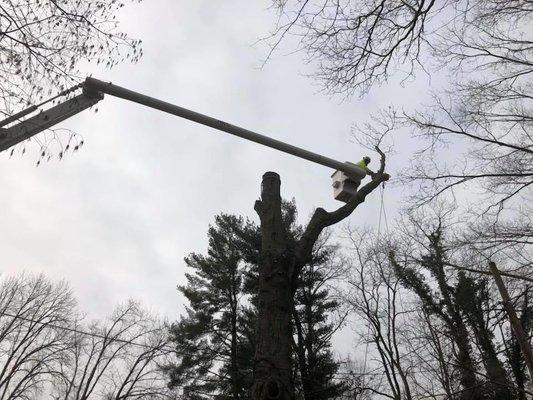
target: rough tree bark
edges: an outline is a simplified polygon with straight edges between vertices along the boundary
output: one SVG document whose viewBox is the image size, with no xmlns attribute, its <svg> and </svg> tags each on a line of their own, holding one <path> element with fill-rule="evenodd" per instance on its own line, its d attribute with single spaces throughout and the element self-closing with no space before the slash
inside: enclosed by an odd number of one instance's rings
<svg viewBox="0 0 533 400">
<path fill-rule="evenodd" d="M 361 187 L 355 196 L 347 203 L 335 211 L 328 212 L 320 207 L 316 210 L 304 232 L 296 245 L 290 246 L 282 221 L 280 187 L 280 176 L 274 172 L 266 172 L 263 176 L 261 191 L 261 200 L 257 200 L 254 207 L 259 216 L 261 224 L 262 245 L 259 272 L 258 321 L 256 335 L 256 345 L 252 391 L 252 400 L 289 400 L 294 398 L 294 387 L 291 373 L 292 315 L 294 296 L 297 286 L 298 277 L 303 267 L 311 256 L 313 248 L 322 230 L 348 217 L 367 196 L 382 183 L 389 179 L 389 175 L 384 172 L 385 164 L 385 155 L 376 147 L 381 156 L 380 168 L 369 183 Z"/>
<path fill-rule="evenodd" d="M 256 202 L 255 209 L 259 215 L 261 224 L 262 244 L 259 271 L 258 322 L 256 336 L 256 350 L 254 364 L 254 380 L 252 388 L 252 398 L 264 400 L 293 399 L 293 386 L 291 380 L 291 348 L 292 326 L 291 314 L 293 297 L 292 293 L 290 269 L 286 236 L 283 225 L 281 211 L 280 178 L 276 172 L 268 172 L 263 175 L 261 195 L 261 200 Z"/>
</svg>

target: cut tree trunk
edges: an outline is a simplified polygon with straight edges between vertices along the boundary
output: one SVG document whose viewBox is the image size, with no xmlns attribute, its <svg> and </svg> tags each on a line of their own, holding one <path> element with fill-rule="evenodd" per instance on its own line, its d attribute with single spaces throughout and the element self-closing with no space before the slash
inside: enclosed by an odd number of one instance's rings
<svg viewBox="0 0 533 400">
<path fill-rule="evenodd" d="M 259 274 L 259 288 L 258 323 L 256 335 L 256 350 L 254 362 L 254 380 L 252 388 L 252 400 L 288 400 L 294 397 L 291 368 L 292 322 L 291 318 L 293 298 L 291 283 L 291 258 L 288 253 L 286 235 L 282 221 L 280 187 L 280 178 L 278 174 L 273 172 L 268 172 L 263 175 L 261 194 L 261 199 L 256 202 L 255 209 L 259 215 L 261 223 L 262 245 Z"/>
<path fill-rule="evenodd" d="M 385 155 L 377 146 L 376 150 L 381 156 L 379 171 L 372 176 L 372 180 L 360 188 L 356 194 L 345 204 L 333 212 L 328 212 L 320 207 L 316 210 L 301 237 L 293 249 L 289 244 L 282 220 L 280 188 L 280 176 L 274 172 L 266 172 L 263 176 L 261 191 L 261 199 L 256 202 L 254 207 L 260 218 L 262 245 L 259 268 L 258 319 L 256 335 L 256 347 L 254 361 L 254 374 L 251 394 L 252 400 L 292 400 L 294 396 L 294 385 L 292 377 L 292 314 L 294 297 L 300 272 L 311 256 L 313 247 L 324 228 L 337 223 L 348 217 L 367 197 L 373 191 L 390 178 L 384 171 L 385 165 Z"/>
</svg>

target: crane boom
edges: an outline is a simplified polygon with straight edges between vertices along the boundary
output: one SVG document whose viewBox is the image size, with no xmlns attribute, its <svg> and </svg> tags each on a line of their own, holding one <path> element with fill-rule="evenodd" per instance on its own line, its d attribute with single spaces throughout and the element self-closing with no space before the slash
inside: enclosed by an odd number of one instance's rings
<svg viewBox="0 0 533 400">
<path fill-rule="evenodd" d="M 83 93 L 50 109 L 6 129 L 0 127 L 0 152 L 64 120 L 69 117 L 90 107 L 102 99 L 104 94 L 124 99 L 186 119 L 278 150 L 334 169 L 343 171 L 348 175 L 361 179 L 367 173 L 362 169 L 351 163 L 338 161 L 321 155 L 229 123 L 164 101 L 139 93 L 111 83 L 88 77 L 83 84 Z"/>
<path fill-rule="evenodd" d="M 98 94 L 90 95 L 84 91 L 84 92 L 66 101 L 39 113 L 8 128 L 0 128 L 0 151 L 3 151 L 33 136 L 38 133 L 47 129 L 84 110 L 91 107 L 103 98 L 103 94 Z M 18 117 L 25 112 L 17 113 Z"/>
</svg>

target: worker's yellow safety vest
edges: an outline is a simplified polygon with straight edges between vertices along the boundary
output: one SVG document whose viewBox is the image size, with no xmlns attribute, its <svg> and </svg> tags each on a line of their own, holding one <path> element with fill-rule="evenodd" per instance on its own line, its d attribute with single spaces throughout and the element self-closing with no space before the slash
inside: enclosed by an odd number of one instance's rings
<svg viewBox="0 0 533 400">
<path fill-rule="evenodd" d="M 362 160 L 358 162 L 357 161 L 356 165 L 366 171 L 367 171 L 367 166 L 364 160 Z"/>
</svg>

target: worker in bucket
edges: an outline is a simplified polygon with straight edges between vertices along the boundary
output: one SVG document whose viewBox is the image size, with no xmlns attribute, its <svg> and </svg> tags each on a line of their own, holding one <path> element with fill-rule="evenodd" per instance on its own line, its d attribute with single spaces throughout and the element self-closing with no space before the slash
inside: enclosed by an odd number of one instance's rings
<svg viewBox="0 0 533 400">
<path fill-rule="evenodd" d="M 372 177 L 374 176 L 374 172 L 368 168 L 368 164 L 369 164 L 371 160 L 370 157 L 366 156 L 361 160 L 355 164 L 362 169 L 369 175 Z"/>
</svg>

